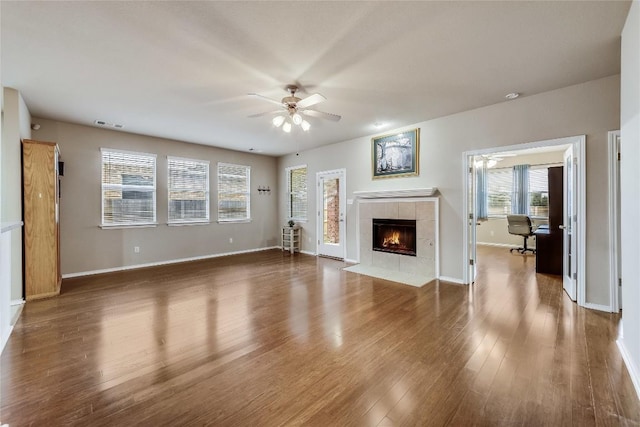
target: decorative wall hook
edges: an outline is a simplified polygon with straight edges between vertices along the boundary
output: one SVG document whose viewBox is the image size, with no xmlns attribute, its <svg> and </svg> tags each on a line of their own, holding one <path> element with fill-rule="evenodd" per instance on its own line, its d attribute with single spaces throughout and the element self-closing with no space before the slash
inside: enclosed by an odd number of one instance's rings
<svg viewBox="0 0 640 427">
<path fill-rule="evenodd" d="M 259 194 L 270 194 L 271 190 L 269 186 L 259 186 L 258 189 Z"/>
</svg>

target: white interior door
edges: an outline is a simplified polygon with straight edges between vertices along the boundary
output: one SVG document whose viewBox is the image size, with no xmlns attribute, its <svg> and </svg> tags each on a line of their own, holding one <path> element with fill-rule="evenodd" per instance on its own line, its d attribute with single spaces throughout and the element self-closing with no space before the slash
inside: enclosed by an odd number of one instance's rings
<svg viewBox="0 0 640 427">
<path fill-rule="evenodd" d="M 576 193 L 577 175 L 578 177 L 577 164 L 574 155 L 574 149 L 572 145 L 564 152 L 564 166 L 563 189 L 564 194 L 563 207 L 563 224 L 560 226 L 563 230 L 563 288 L 572 300 L 576 302 L 577 254 L 576 238 L 575 231 L 578 229 L 576 224 L 577 218 L 576 208 L 577 206 Z"/>
<path fill-rule="evenodd" d="M 477 176 L 474 156 L 469 156 L 468 159 L 469 166 L 468 187 L 469 191 L 468 200 L 468 235 L 469 237 L 468 242 L 469 246 L 468 251 L 469 256 L 468 265 L 468 273 L 469 283 L 474 283 L 476 278 L 477 268 L 477 250 L 476 252 L 477 236 L 476 230 L 477 222 Z"/>
<path fill-rule="evenodd" d="M 318 232 L 318 255 L 344 259 L 346 251 L 345 237 L 346 233 L 346 190 L 345 169 L 332 171 L 320 172 L 317 175 L 318 201 L 317 206 Z"/>
</svg>

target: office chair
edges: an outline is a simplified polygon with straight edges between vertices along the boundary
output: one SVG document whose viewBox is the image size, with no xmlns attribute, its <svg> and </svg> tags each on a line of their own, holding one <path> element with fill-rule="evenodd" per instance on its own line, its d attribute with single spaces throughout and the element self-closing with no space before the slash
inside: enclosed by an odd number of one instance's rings
<svg viewBox="0 0 640 427">
<path fill-rule="evenodd" d="M 510 251 L 517 250 L 520 254 L 525 254 L 528 250 L 535 254 L 536 250 L 527 247 L 528 238 L 533 235 L 536 228 L 532 224 L 530 219 L 527 215 L 515 214 L 507 215 L 508 229 L 509 234 L 522 236 L 524 240 L 522 247 L 516 248 L 511 248 Z"/>
</svg>

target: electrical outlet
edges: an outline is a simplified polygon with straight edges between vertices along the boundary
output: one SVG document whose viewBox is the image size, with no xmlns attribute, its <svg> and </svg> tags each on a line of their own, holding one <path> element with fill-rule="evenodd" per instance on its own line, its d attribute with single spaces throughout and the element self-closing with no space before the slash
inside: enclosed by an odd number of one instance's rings
<svg viewBox="0 0 640 427">
<path fill-rule="evenodd" d="M 140 248 L 139 246 L 135 246 L 134 249 L 134 253 L 140 253 Z"/>
<path fill-rule="evenodd" d="M 233 243 L 233 238 L 229 238 L 229 243 Z"/>
</svg>

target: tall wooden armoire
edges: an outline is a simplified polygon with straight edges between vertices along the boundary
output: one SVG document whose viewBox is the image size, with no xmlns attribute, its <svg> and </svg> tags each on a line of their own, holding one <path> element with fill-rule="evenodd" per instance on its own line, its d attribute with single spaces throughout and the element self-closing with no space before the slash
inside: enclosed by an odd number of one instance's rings
<svg viewBox="0 0 640 427">
<path fill-rule="evenodd" d="M 24 140 L 22 144 L 23 174 L 24 268 L 25 294 L 26 300 L 30 300 L 58 295 L 60 291 L 61 282 L 59 232 L 59 175 L 58 171 L 59 149 L 56 143 Z"/>
</svg>

